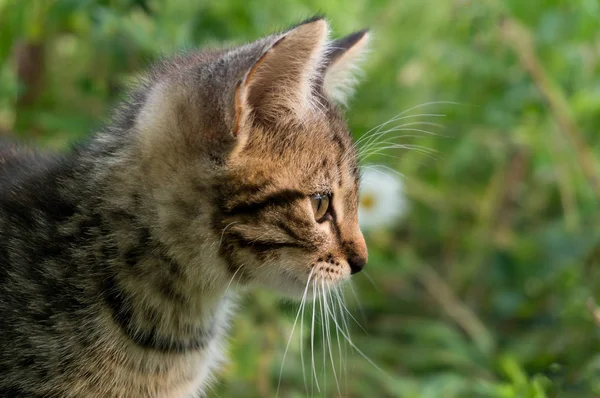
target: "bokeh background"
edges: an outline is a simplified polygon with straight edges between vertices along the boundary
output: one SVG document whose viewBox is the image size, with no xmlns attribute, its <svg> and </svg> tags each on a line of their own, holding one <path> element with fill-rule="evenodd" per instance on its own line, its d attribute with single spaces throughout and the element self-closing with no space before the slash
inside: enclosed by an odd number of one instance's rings
<svg viewBox="0 0 600 398">
<path fill-rule="evenodd" d="M 346 303 L 362 328 L 350 320 L 353 343 L 382 370 L 348 348 L 339 392 L 333 380 L 329 362 L 319 392 L 303 383 L 298 325 L 287 355 L 279 396 L 410 397 L 600 397 L 600 264 L 600 4 L 594 0 L 479 1 L 457 0 L 250 1 L 246 0 L 0 0 L 0 134 L 13 135 L 43 147 L 59 150 L 86 137 L 101 125 L 131 82 L 157 57 L 196 47 L 239 44 L 284 27 L 319 12 L 328 15 L 337 36 L 370 26 L 374 35 L 363 78 L 346 116 L 356 138 L 401 113 L 407 117 L 387 127 L 409 122 L 425 122 L 389 135 L 390 142 L 405 145 L 368 156 L 364 164 L 379 164 L 403 174 L 403 197 L 374 197 L 392 207 L 403 201 L 406 205 L 404 216 L 392 222 L 371 223 L 365 231 L 370 249 L 368 270 L 354 277 L 355 296 L 349 292 Z M 267 292 L 256 292 L 244 298 L 233 328 L 230 351 L 231 362 L 210 395 L 217 397 L 275 397 L 283 354 L 298 307 Z M 322 341 L 318 335 L 315 342 L 318 376 L 323 372 Z M 311 345 L 306 321 L 303 329 L 304 351 Z"/>
</svg>

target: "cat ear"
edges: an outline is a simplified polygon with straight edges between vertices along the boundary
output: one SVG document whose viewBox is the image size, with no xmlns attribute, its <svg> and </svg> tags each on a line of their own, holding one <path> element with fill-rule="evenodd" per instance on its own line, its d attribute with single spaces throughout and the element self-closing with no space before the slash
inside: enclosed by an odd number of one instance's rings
<svg viewBox="0 0 600 398">
<path fill-rule="evenodd" d="M 247 72 L 241 84 L 237 87 L 235 95 L 236 117 L 236 130 L 245 119 L 248 113 L 254 112 L 260 119 L 275 120 L 287 114 L 292 114 L 301 120 L 315 105 L 313 89 L 318 80 L 319 72 L 326 59 L 327 40 L 329 29 L 327 22 L 320 18 L 303 23 L 276 37 L 274 41 Z"/>
<path fill-rule="evenodd" d="M 359 70 L 359 65 L 366 55 L 369 38 L 369 34 L 367 29 L 354 33 L 330 43 L 323 80 L 323 90 L 326 96 L 336 102 L 344 105 L 351 94 L 357 82 L 356 75 Z"/>
</svg>

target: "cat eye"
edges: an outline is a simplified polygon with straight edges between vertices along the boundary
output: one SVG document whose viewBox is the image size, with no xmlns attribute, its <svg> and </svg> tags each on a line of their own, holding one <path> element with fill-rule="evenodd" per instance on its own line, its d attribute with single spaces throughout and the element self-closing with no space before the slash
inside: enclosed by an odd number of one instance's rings
<svg viewBox="0 0 600 398">
<path fill-rule="evenodd" d="M 331 196 L 328 194 L 317 194 L 310 197 L 315 219 L 317 222 L 321 222 L 325 221 L 325 217 L 329 214 L 330 206 L 330 200 Z"/>
</svg>

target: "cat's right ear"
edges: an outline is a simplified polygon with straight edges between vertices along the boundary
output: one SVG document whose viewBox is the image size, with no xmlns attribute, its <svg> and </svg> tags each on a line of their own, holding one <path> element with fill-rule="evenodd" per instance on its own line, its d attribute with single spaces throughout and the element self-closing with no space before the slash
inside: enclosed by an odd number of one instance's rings
<svg viewBox="0 0 600 398">
<path fill-rule="evenodd" d="M 340 104 L 345 105 L 357 82 L 356 75 L 360 71 L 359 66 L 365 58 L 368 51 L 369 35 L 368 28 L 351 34 L 347 36 L 334 41 L 330 46 L 330 51 L 327 56 L 327 61 L 323 79 L 323 91 L 327 97 Z"/>
<path fill-rule="evenodd" d="M 235 125 L 233 131 L 236 137 L 242 128 L 247 125 L 250 118 L 257 118 L 274 122 L 284 119 L 291 119 L 302 120 L 309 111 L 316 106 L 313 91 L 319 79 L 319 71 L 326 60 L 327 46 L 327 40 L 329 29 L 326 19 L 318 18 L 303 23 L 278 36 L 274 36 L 273 41 L 262 53 L 256 61 L 247 71 L 244 77 L 237 87 L 235 94 Z"/>
</svg>

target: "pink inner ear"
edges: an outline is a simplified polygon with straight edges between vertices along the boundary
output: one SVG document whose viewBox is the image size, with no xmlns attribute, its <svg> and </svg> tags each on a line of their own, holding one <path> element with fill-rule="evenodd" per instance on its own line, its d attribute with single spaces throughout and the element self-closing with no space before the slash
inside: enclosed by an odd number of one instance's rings
<svg viewBox="0 0 600 398">
<path fill-rule="evenodd" d="M 242 86 L 242 81 L 236 87 L 234 96 L 235 116 L 235 120 L 234 124 L 233 133 L 234 137 L 237 137 L 239 132 L 240 126 L 242 124 L 243 114 L 242 114 L 244 110 L 243 107 L 244 100 L 241 97 L 243 91 L 245 91 Z"/>
<path fill-rule="evenodd" d="M 272 119 L 277 120 L 281 117 L 292 114 L 302 118 L 312 105 L 311 90 L 326 52 L 328 27 L 324 20 L 318 20 L 297 27 L 287 32 L 281 37 L 276 38 L 274 43 L 261 56 L 248 72 L 242 85 L 243 89 L 237 92 L 239 108 L 235 110 L 239 121 L 237 129 L 243 128 L 245 113 L 254 112 L 253 116 L 257 116 L 262 119 Z"/>
<path fill-rule="evenodd" d="M 282 43 L 286 37 L 284 36 L 279 39 L 264 53 L 250 70 L 244 82 L 244 91 L 245 97 L 244 106 L 247 103 L 256 104 L 260 102 L 259 98 L 261 94 L 260 87 L 254 87 L 254 90 L 252 90 L 252 85 L 260 85 L 260 82 L 253 81 L 253 78 L 257 78 L 256 73 L 268 57 L 272 55 L 278 45 Z M 268 82 L 273 84 L 273 81 Z"/>
<path fill-rule="evenodd" d="M 248 102 L 248 88 L 257 69 L 264 60 L 267 55 L 272 49 L 272 47 L 263 54 L 249 71 L 243 81 L 238 83 L 235 90 L 234 100 L 235 112 L 235 122 L 233 131 L 233 135 L 237 137 L 241 127 L 244 123 L 248 110 L 249 105 Z M 281 42 L 286 37 L 283 37 L 274 44 L 274 46 Z"/>
</svg>

